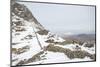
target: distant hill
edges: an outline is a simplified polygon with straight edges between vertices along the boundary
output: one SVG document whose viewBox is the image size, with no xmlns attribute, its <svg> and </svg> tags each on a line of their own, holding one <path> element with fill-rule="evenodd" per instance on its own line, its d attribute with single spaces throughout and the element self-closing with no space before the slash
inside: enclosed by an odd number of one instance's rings
<svg viewBox="0 0 100 67">
<path fill-rule="evenodd" d="M 65 36 L 62 35 L 63 38 L 67 40 L 73 40 L 84 41 L 82 42 L 87 41 L 87 42 L 90 41 L 95 42 L 95 34 L 79 34 L 75 35 L 63 35 Z"/>
</svg>

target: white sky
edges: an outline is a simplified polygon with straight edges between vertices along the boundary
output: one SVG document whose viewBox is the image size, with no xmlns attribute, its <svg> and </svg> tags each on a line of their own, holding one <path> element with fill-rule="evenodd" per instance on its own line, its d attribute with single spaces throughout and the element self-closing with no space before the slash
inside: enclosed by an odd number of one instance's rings
<svg viewBox="0 0 100 67">
<path fill-rule="evenodd" d="M 26 5 L 35 17 L 44 27 L 52 32 L 61 33 L 66 33 L 68 32 L 76 34 L 83 33 L 95 33 L 95 7 L 91 6 L 85 6 L 69 5 L 52 4 L 40 3 L 33 3 L 25 2 L 21 2 L 21 3 Z"/>
</svg>

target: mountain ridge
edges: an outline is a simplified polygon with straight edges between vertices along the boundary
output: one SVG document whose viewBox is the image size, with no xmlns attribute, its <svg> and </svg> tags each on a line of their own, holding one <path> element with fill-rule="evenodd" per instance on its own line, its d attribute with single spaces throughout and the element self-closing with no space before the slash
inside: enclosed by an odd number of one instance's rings
<svg viewBox="0 0 100 67">
<path fill-rule="evenodd" d="M 83 46 L 79 46 L 81 45 L 74 43 L 76 44 L 71 43 L 71 44 L 66 43 L 66 41 L 62 38 L 57 35 L 52 33 L 44 28 L 37 20 L 27 7 L 23 4 L 19 4 L 18 2 L 14 1 L 12 1 L 11 10 L 11 17 L 12 21 L 11 25 L 12 39 L 12 44 L 11 42 L 12 48 L 11 47 L 12 53 L 12 66 L 20 65 L 37 64 L 53 63 L 58 62 L 71 62 L 71 60 L 72 58 L 74 62 L 75 61 L 74 58 L 78 59 L 82 61 L 83 59 L 83 61 L 90 60 L 95 60 L 95 55 L 94 48 L 96 47 L 91 47 L 91 50 L 90 48 L 86 48 Z M 57 56 L 59 57 L 56 57 Z M 87 58 L 88 57 L 90 58 Z"/>
</svg>

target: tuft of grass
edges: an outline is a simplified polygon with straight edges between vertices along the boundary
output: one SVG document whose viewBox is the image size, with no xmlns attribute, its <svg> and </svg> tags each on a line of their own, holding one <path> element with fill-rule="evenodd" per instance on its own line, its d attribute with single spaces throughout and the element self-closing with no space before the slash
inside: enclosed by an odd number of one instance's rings
<svg viewBox="0 0 100 67">
<path fill-rule="evenodd" d="M 20 43 L 12 43 L 12 45 L 16 45 Z"/>
<path fill-rule="evenodd" d="M 48 33 L 48 31 L 46 30 L 41 30 L 36 32 L 39 34 L 42 35 L 47 35 Z"/>
<path fill-rule="evenodd" d="M 54 40 L 53 39 L 49 39 L 46 41 L 44 42 L 50 43 L 54 43 Z"/>
<path fill-rule="evenodd" d="M 52 39 L 48 39 L 48 40 L 44 42 L 51 43 L 62 45 L 72 44 L 72 41 L 68 41 L 68 40 L 61 42 L 56 42 Z"/>
<path fill-rule="evenodd" d="M 94 47 L 94 46 L 93 42 L 91 45 L 91 43 L 87 43 L 87 45 L 86 43 L 84 47 L 88 47 L 89 48 Z"/>
<path fill-rule="evenodd" d="M 54 44 L 50 44 L 46 47 L 46 51 L 59 52 L 64 53 L 68 58 L 72 59 L 77 58 L 81 58 L 82 59 L 86 57 L 86 56 L 91 58 L 91 59 L 95 60 L 95 54 L 91 54 L 85 51 L 79 50 L 75 51 L 69 50 L 71 49 L 63 48 L 58 46 L 54 46 Z M 45 51 L 42 51 L 38 53 L 37 54 L 32 56 L 32 57 L 27 60 L 21 60 L 17 65 L 27 64 L 28 63 L 35 62 L 40 60 L 44 60 L 42 59 L 41 58 L 41 54 L 45 53 L 43 52 Z M 45 57 L 45 59 L 46 59 L 46 58 Z"/>
<path fill-rule="evenodd" d="M 80 50 L 74 51 L 69 50 L 71 49 L 64 48 L 57 46 L 53 46 L 55 45 L 51 44 L 47 46 L 46 50 L 55 52 L 59 52 L 63 53 L 68 57 L 71 59 L 77 58 L 81 58 L 82 59 L 86 57 L 86 56 L 91 58 L 91 59 L 95 60 L 95 55 L 93 54 L 91 54 L 85 51 Z"/>
<path fill-rule="evenodd" d="M 37 53 L 37 54 L 32 56 L 30 59 L 26 60 L 22 60 L 16 65 L 20 65 L 29 63 L 41 60 L 41 59 L 40 55 L 44 53 L 42 50 L 41 52 Z"/>
<path fill-rule="evenodd" d="M 85 51 L 73 51 L 65 53 L 70 59 L 77 58 L 86 58 L 84 57 L 88 55 L 85 54 Z"/>
<path fill-rule="evenodd" d="M 79 43 L 79 42 L 75 40 L 66 40 L 62 42 L 58 42 L 57 44 L 62 45 L 73 44 L 77 43 L 78 45 Z"/>
<path fill-rule="evenodd" d="M 19 54 L 23 53 L 30 49 L 29 46 L 24 46 L 24 47 L 16 49 L 17 48 L 12 48 L 12 53 Z"/>
<path fill-rule="evenodd" d="M 52 45 L 54 44 L 49 44 L 46 49 L 46 50 L 56 52 L 66 52 L 66 50 L 64 48 L 57 46 Z"/>
<path fill-rule="evenodd" d="M 24 28 L 17 26 L 13 29 L 17 32 L 26 31 L 25 28 Z"/>
<path fill-rule="evenodd" d="M 15 54 L 17 53 L 17 49 L 15 48 L 13 48 L 11 49 L 12 53 L 16 53 Z"/>
<path fill-rule="evenodd" d="M 72 43 L 71 39 L 70 41 L 66 40 L 67 41 L 59 42 L 59 44 L 64 45 L 71 44 Z"/>
</svg>

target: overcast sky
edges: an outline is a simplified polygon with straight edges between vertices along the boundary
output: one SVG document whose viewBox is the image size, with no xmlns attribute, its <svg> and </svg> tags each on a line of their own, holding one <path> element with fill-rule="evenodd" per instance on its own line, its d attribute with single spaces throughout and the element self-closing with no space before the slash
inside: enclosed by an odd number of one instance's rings
<svg viewBox="0 0 100 67">
<path fill-rule="evenodd" d="M 95 7 L 91 6 L 84 6 L 68 5 L 53 4 L 39 3 L 33 3 L 25 2 L 21 2 L 21 3 L 26 5 L 35 17 L 44 27 L 52 32 L 57 33 L 72 33 L 76 34 L 83 33 L 95 33 Z"/>
</svg>

